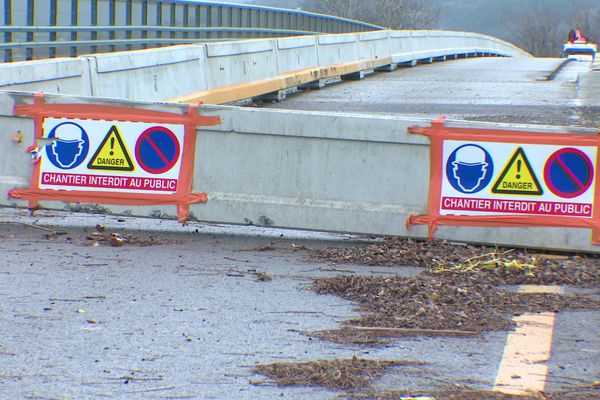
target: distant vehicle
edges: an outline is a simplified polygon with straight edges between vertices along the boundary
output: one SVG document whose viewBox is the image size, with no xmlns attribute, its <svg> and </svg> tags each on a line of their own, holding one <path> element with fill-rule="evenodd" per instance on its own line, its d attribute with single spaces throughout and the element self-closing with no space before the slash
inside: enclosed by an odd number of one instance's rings
<svg viewBox="0 0 600 400">
<path fill-rule="evenodd" d="M 568 37 L 568 41 L 563 46 L 563 54 L 565 58 L 580 61 L 594 61 L 597 50 L 597 45 L 593 43 L 588 42 L 586 38 L 579 29 L 575 30 L 570 30 Z"/>
</svg>

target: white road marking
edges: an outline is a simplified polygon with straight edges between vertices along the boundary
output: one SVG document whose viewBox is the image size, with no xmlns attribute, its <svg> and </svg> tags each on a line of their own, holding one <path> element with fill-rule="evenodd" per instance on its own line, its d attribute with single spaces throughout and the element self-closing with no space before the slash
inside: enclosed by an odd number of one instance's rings
<svg viewBox="0 0 600 400">
<path fill-rule="evenodd" d="M 512 318 L 517 324 L 517 329 L 513 332 L 509 333 L 495 384 L 493 390 L 509 394 L 522 395 L 543 391 L 547 380 L 548 366 L 542 363 L 550 359 L 553 332 L 555 317 L 555 313 L 547 312 L 538 314 L 526 314 Z"/>
<path fill-rule="evenodd" d="M 526 293 L 530 294 L 541 293 L 564 294 L 564 288 L 560 286 L 554 285 L 519 285 L 517 289 L 517 293 Z"/>
</svg>

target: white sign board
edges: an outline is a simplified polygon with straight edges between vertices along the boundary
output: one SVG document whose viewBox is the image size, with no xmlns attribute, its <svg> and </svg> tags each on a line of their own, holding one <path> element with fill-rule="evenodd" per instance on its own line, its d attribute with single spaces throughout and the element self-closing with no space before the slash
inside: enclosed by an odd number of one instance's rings
<svg viewBox="0 0 600 400">
<path fill-rule="evenodd" d="M 184 125 L 117 121 L 58 118 L 45 118 L 43 125 L 43 137 L 53 141 L 40 152 L 40 189 L 122 192 L 132 193 L 175 194 L 178 188 L 184 139 Z"/>
<path fill-rule="evenodd" d="M 514 214 L 560 216 L 586 218 L 592 218 L 594 201 L 597 146 L 569 146 L 538 144 L 526 144 L 446 140 L 443 143 L 443 174 L 440 203 L 440 215 L 493 215 Z"/>
</svg>

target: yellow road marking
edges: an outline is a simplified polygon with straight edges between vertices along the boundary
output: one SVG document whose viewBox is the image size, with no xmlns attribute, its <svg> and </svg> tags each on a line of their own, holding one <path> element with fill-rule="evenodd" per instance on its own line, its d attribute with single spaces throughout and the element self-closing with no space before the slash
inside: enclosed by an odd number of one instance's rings
<svg viewBox="0 0 600 400">
<path fill-rule="evenodd" d="M 509 394 L 522 395 L 543 391 L 546 383 L 548 371 L 547 365 L 540 364 L 550 359 L 555 314 L 551 312 L 537 314 L 526 314 L 512 318 L 517 324 L 517 329 L 513 332 L 509 333 L 505 347 L 502 359 L 493 390 Z"/>
<path fill-rule="evenodd" d="M 202 102 L 205 104 L 222 104 L 253 97 L 264 94 L 292 87 L 320 79 L 329 78 L 347 74 L 371 69 L 392 63 L 392 57 L 385 57 L 378 59 L 352 62 L 348 63 L 322 66 L 287 72 L 270 78 L 254 81 L 218 87 L 167 100 L 169 102 L 191 103 Z"/>
</svg>

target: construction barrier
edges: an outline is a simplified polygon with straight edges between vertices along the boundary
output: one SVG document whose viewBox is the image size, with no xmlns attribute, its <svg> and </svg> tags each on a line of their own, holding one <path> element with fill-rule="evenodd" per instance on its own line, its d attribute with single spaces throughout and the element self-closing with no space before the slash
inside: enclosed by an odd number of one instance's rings
<svg viewBox="0 0 600 400">
<path fill-rule="evenodd" d="M 592 244 L 600 245 L 600 186 L 596 184 L 600 139 L 597 135 L 555 135 L 531 132 L 485 129 L 445 127 L 443 120 L 435 120 L 429 128 L 411 127 L 409 132 L 430 137 L 430 176 L 428 214 L 411 216 L 406 224 L 426 224 L 429 228 L 429 236 L 432 240 L 439 225 L 456 226 L 500 227 L 545 226 L 592 229 Z"/>
<path fill-rule="evenodd" d="M 0 92 L 0 119 L 3 129 L 0 171 L 0 206 L 29 207 L 34 200 L 43 208 L 180 219 L 186 214 L 172 206 L 189 204 L 176 197 L 184 179 L 166 170 L 176 158 L 170 130 L 180 143 L 180 161 L 189 151 L 186 147 L 193 143 L 195 150 L 191 189 L 179 194 L 207 193 L 207 203 L 191 203 L 188 220 L 222 223 L 428 238 L 428 223 L 405 226 L 411 216 L 439 214 L 441 218 L 457 219 L 459 226 L 436 223 L 435 237 L 448 240 L 600 253 L 600 247 L 589 242 L 589 232 L 597 221 L 596 179 L 597 130 L 524 125 L 520 126 L 449 120 L 443 130 L 464 132 L 478 131 L 472 137 L 457 139 L 453 147 L 431 155 L 438 166 L 430 166 L 430 138 L 408 132 L 409 127 L 429 129 L 430 120 L 377 115 L 364 115 L 200 105 L 197 109 L 201 115 L 220 116 L 221 124 L 202 127 L 210 121 L 198 121 L 194 139 L 190 140 L 169 124 L 182 125 L 190 109 L 187 104 L 151 103 L 45 94 L 43 104 L 36 105 L 33 93 Z M 566 155 L 580 161 L 567 169 L 579 178 L 578 190 L 556 179 Z M 464 224 L 464 209 L 471 207 L 478 218 L 510 219 L 511 224 Z M 53 136 L 63 137 L 64 122 L 76 132 L 86 131 L 90 139 L 85 158 L 81 136 L 66 131 L 65 143 L 54 146 Z M 104 195 L 118 189 L 117 197 L 143 196 L 149 199 L 99 202 Z M 463 168 L 482 169 L 485 163 L 485 175 L 468 180 Z M 541 214 L 523 215 L 533 201 Z M 530 226 L 529 217 L 544 219 L 542 225 Z M 165 158 L 161 157 L 144 138 L 149 137 Z M 489 153 L 481 162 L 481 152 L 479 146 Z M 430 169 L 440 176 L 432 183 Z M 94 116 L 106 106 L 111 112 Z M 30 162 L 36 154 L 43 158 L 35 163 Z M 570 148 L 576 150 L 555 154 L 558 150 Z M 18 195 L 22 191 L 22 200 L 5 194 Z M 35 109 L 44 119 L 30 113 Z M 447 183 L 442 193 L 441 178 Z M 139 119 L 129 118 L 129 114 L 139 115 Z M 454 177 L 453 167 L 461 168 Z M 488 193 L 496 186 L 499 193 Z M 545 140 L 531 140 L 526 135 Z M 38 145 L 45 148 L 32 152 Z M 98 190 L 98 185 L 111 189 Z M 493 136 L 484 136 L 491 129 Z"/>
<path fill-rule="evenodd" d="M 196 127 L 219 124 L 219 117 L 197 116 L 197 106 L 189 106 L 185 115 L 123 107 L 89 104 L 44 104 L 42 94 L 37 94 L 32 105 L 20 104 L 15 106 L 15 114 L 34 118 L 34 142 L 28 149 L 35 164 L 32 173 L 29 188 L 14 188 L 7 193 L 10 198 L 28 200 L 29 209 L 37 209 L 39 200 L 57 200 L 100 204 L 145 205 L 176 204 L 178 208 L 177 216 L 180 222 L 185 222 L 188 217 L 190 204 L 206 202 L 206 193 L 192 193 L 196 142 Z"/>
</svg>

